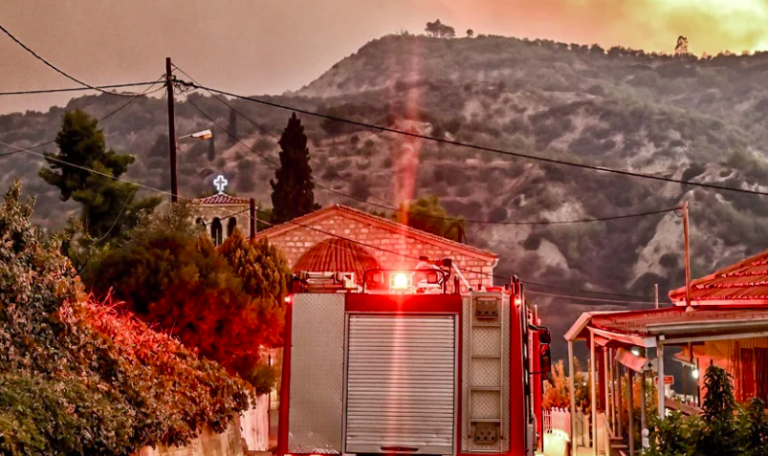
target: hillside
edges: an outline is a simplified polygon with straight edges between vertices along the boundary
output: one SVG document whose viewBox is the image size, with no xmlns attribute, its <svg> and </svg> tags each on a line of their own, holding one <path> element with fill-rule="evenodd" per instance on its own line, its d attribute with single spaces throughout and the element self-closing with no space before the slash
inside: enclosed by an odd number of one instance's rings
<svg viewBox="0 0 768 456">
<path fill-rule="evenodd" d="M 619 48 L 611 49 L 500 37 L 449 40 L 410 36 L 389 36 L 370 42 L 299 91 L 264 99 L 358 120 L 518 152 L 730 186 L 768 190 L 768 87 L 768 53 L 746 56 L 672 57 Z M 761 197 L 691 188 L 534 162 L 351 127 L 333 128 L 304 115 L 316 181 L 369 202 L 393 204 L 410 195 L 437 195 L 450 212 L 470 219 L 517 222 L 605 217 L 675 207 L 685 198 L 691 201 L 693 277 L 766 248 L 768 207 Z M 516 273 L 527 279 L 570 287 L 649 295 L 656 281 L 663 292 L 682 283 L 682 219 L 670 214 L 600 223 L 546 226 L 468 224 L 468 241 L 501 253 L 498 274 Z M 214 128 L 217 135 L 213 161 L 206 143 L 181 142 L 180 179 L 183 194 L 193 197 L 208 190 L 211 173 L 224 171 L 239 195 L 251 195 L 268 204 L 273 166 Z M 110 147 L 139 156 L 128 176 L 152 187 L 169 188 L 164 101 L 150 98 L 137 101 L 103 123 Z M 204 93 L 188 95 L 192 102 L 263 155 L 277 159 L 276 140 L 291 113 L 237 99 L 229 102 L 261 127 L 240 118 L 230 126 L 230 108 Z M 58 203 L 56 194 L 35 174 L 41 163 L 37 158 L 21 152 L 1 159 L 0 190 L 15 176 L 23 177 L 29 190 L 40 194 L 38 212 L 49 226 L 61 226 L 71 205 Z M 27 147 L 54 138 L 62 110 L 57 108 L 45 113 L 30 112 L 0 116 L 0 141 Z M 125 103 L 125 98 L 99 94 L 74 99 L 66 109 L 81 107 L 99 118 Z M 176 109 L 180 135 L 213 125 L 181 96 Z M 318 188 L 317 197 L 322 204 L 342 203 L 370 210 L 378 209 Z"/>
</svg>

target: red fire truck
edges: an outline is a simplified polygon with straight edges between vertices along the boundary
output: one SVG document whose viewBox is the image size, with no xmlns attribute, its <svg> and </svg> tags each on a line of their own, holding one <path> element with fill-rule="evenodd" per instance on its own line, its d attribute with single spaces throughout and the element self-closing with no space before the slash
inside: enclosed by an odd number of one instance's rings
<svg viewBox="0 0 768 456">
<path fill-rule="evenodd" d="M 523 295 L 523 285 L 516 278 L 504 287 L 471 290 L 463 294 L 447 291 L 453 277 L 453 290 L 461 290 L 461 274 L 447 259 L 413 271 L 367 270 L 359 287 L 351 273 L 305 273 L 295 278 L 287 314 L 279 415 L 278 456 L 335 454 L 482 455 L 533 456 L 541 436 L 541 373 L 549 371 L 549 330 L 539 326 Z"/>
</svg>

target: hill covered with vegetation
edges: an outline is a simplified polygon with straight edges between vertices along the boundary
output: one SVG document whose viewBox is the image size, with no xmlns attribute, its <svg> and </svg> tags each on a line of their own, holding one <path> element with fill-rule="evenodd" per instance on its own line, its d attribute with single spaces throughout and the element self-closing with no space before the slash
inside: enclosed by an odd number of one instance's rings
<svg viewBox="0 0 768 456">
<path fill-rule="evenodd" d="M 659 55 L 634 50 L 489 36 L 455 39 L 400 35 L 373 40 L 299 91 L 261 99 L 378 125 L 525 154 L 732 187 L 768 190 L 768 86 L 768 53 L 707 57 Z M 500 253 L 499 275 L 516 273 L 525 279 L 571 287 L 651 295 L 653 284 L 659 282 L 662 293 L 683 283 L 682 220 L 674 213 L 597 223 L 528 226 L 520 223 L 607 217 L 678 207 L 684 199 L 691 203 L 693 276 L 707 274 L 717 267 L 766 248 L 768 211 L 765 198 L 725 191 L 715 191 L 567 167 L 412 138 L 300 115 L 310 141 L 311 162 L 317 184 L 316 197 L 321 204 L 342 203 L 368 210 L 383 210 L 360 201 L 392 206 L 412 197 L 436 195 L 451 214 L 496 224 L 467 222 L 468 241 Z M 209 191 L 213 173 L 224 172 L 236 192 L 268 203 L 278 148 L 276 141 L 291 112 L 234 98 L 224 104 L 203 90 L 178 97 L 177 130 L 181 136 L 204 128 L 214 129 L 215 143 L 180 141 L 179 171 L 182 194 L 192 197 Z M 126 176 L 149 186 L 169 190 L 165 101 L 142 97 L 102 123 L 109 147 L 138 156 Z M 27 148 L 55 137 L 63 111 L 80 107 L 100 119 L 125 103 L 126 98 L 101 94 L 74 99 L 66 108 L 0 116 L 0 141 Z M 70 206 L 58 202 L 55 190 L 36 176 L 42 160 L 29 154 L 19 153 L 0 158 L 4 172 L 0 178 L 0 189 L 18 175 L 38 197 L 38 213 L 49 227 L 62 226 Z M 223 132 L 219 125 L 244 142 L 246 147 Z M 354 196 L 350 199 L 323 187 Z"/>
</svg>

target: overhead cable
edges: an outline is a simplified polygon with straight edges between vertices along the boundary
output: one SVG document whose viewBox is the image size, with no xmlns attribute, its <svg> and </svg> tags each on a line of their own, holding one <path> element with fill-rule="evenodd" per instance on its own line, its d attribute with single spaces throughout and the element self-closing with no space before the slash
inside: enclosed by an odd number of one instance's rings
<svg viewBox="0 0 768 456">
<path fill-rule="evenodd" d="M 519 158 L 562 166 L 566 166 L 594 171 L 677 184 L 719 190 L 764 196 L 768 196 L 768 192 L 719 185 L 673 178 L 605 167 L 574 162 L 494 148 L 442 138 L 438 138 L 419 133 L 392 128 L 319 113 L 305 109 L 290 106 L 249 96 L 245 96 L 188 82 L 178 81 L 193 87 L 240 99 L 249 101 L 276 108 L 295 112 L 370 129 L 445 144 Z"/>
<path fill-rule="evenodd" d="M 15 36 L 6 28 L 0 23 L 0 31 L 4 32 L 8 37 L 30 54 L 50 68 L 65 77 L 87 88 L 111 95 L 124 96 L 133 96 L 136 94 L 127 94 L 110 92 L 102 89 L 100 87 L 89 84 L 83 81 L 60 69 L 32 49 Z"/>
</svg>

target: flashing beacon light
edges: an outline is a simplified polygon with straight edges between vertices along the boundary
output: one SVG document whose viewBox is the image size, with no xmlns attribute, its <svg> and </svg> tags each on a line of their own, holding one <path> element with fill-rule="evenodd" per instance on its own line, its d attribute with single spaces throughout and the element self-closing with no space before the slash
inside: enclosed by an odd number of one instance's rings
<svg viewBox="0 0 768 456">
<path fill-rule="evenodd" d="M 516 296 L 515 294 L 514 301 L 515 305 L 518 306 L 522 305 L 522 295 L 521 297 L 518 293 Z"/>
<path fill-rule="evenodd" d="M 292 303 L 292 295 L 286 295 L 284 299 L 284 302 L 289 305 Z"/>
<path fill-rule="evenodd" d="M 410 287 L 410 278 L 406 273 L 402 272 L 394 273 L 390 280 L 390 288 L 398 290 L 404 290 Z"/>
</svg>

